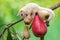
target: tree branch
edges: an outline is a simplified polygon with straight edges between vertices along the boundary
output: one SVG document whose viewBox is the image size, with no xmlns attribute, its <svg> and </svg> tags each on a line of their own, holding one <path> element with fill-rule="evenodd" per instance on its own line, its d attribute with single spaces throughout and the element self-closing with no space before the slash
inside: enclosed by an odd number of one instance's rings
<svg viewBox="0 0 60 40">
<path fill-rule="evenodd" d="M 2 36 L 2 40 L 4 40 L 4 34 L 2 34 L 1 38 Z"/>
<path fill-rule="evenodd" d="M 18 23 L 24 19 L 19 19 L 21 20 L 18 20 L 15 22 L 7 24 L 0 34 L 0 38 L 1 37 L 3 33 L 4 34 L 5 31 L 9 28 L 17 23 Z"/>
<path fill-rule="evenodd" d="M 54 10 L 60 7 L 60 2 L 50 7 L 49 8 L 53 10 Z"/>
<path fill-rule="evenodd" d="M 0 34 L 0 38 L 2 35 L 2 33 L 3 35 L 5 31 L 9 28 L 17 23 L 18 23 L 24 19 L 19 19 L 21 20 L 18 20 L 15 22 L 7 24 L 5 28 L 4 28 Z M 54 10 L 60 7 L 60 3 L 57 3 L 57 4 L 50 7 L 50 9 Z"/>
</svg>

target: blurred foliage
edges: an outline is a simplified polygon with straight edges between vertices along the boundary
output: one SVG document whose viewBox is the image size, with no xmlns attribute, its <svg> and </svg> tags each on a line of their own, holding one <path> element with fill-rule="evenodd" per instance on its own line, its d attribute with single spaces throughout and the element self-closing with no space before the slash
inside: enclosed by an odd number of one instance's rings
<svg viewBox="0 0 60 40">
<path fill-rule="evenodd" d="M 0 33 L 6 24 L 13 22 L 21 18 L 19 16 L 17 16 L 17 14 L 19 9 L 22 8 L 26 4 L 31 2 L 33 2 L 43 7 L 49 7 L 57 3 L 60 2 L 60 0 L 0 0 Z M 55 13 L 55 18 L 50 22 L 50 27 L 48 28 L 48 31 L 45 37 L 45 40 L 60 40 L 60 8 L 58 8 L 58 9 L 54 10 Z M 23 31 L 24 23 L 23 21 L 13 26 L 15 29 L 16 32 L 20 32 Z M 30 40 L 39 40 L 39 38 L 36 38 L 33 34 L 32 31 L 30 29 L 31 37 Z M 4 36 L 5 35 L 5 40 L 6 40 L 7 35 L 9 36 L 8 34 L 7 31 L 5 32 Z M 16 33 L 13 30 L 14 34 Z M 3 40 L 0 38 L 0 40 Z M 12 30 L 11 28 L 10 30 Z M 11 35 L 10 35 L 11 36 Z M 11 37 L 10 37 L 11 38 Z"/>
<path fill-rule="evenodd" d="M 11 34 L 11 32 L 8 28 L 8 33 L 7 40 L 14 40 L 11 38 L 13 38 Z"/>
<path fill-rule="evenodd" d="M 13 27 L 12 27 L 7 30 L 8 32 L 7 39 L 5 40 L 19 40 L 19 36 L 18 35 Z"/>
</svg>

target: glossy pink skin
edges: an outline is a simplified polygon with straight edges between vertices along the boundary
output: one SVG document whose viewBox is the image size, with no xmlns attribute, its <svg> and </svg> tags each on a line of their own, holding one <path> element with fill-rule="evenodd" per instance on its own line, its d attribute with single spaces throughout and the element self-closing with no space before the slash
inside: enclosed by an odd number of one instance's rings
<svg viewBox="0 0 60 40">
<path fill-rule="evenodd" d="M 41 18 L 37 15 L 35 15 L 34 20 L 32 26 L 32 30 L 33 34 L 37 37 L 42 37 L 46 34 L 47 30 L 47 26 L 46 25 Z"/>
</svg>

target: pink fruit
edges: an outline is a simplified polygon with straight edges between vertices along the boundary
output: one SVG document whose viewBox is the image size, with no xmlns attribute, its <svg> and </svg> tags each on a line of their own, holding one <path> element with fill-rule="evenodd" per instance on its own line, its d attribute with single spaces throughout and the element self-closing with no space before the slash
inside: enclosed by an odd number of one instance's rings
<svg viewBox="0 0 60 40">
<path fill-rule="evenodd" d="M 46 25 L 41 18 L 37 15 L 35 15 L 32 26 L 32 30 L 33 34 L 37 37 L 42 37 L 46 34 L 47 30 L 47 26 Z"/>
</svg>

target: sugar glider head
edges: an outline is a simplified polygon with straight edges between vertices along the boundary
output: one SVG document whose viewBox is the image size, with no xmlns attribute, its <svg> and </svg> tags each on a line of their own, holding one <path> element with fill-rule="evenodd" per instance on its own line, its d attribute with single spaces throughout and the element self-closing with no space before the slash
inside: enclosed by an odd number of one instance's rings
<svg viewBox="0 0 60 40">
<path fill-rule="evenodd" d="M 22 10 L 19 10 L 18 15 L 22 16 L 20 17 L 24 19 L 24 21 L 26 24 L 30 24 L 31 23 L 33 19 L 32 15 L 34 14 L 30 13 L 32 12 L 26 11 L 26 9 Z"/>
</svg>

